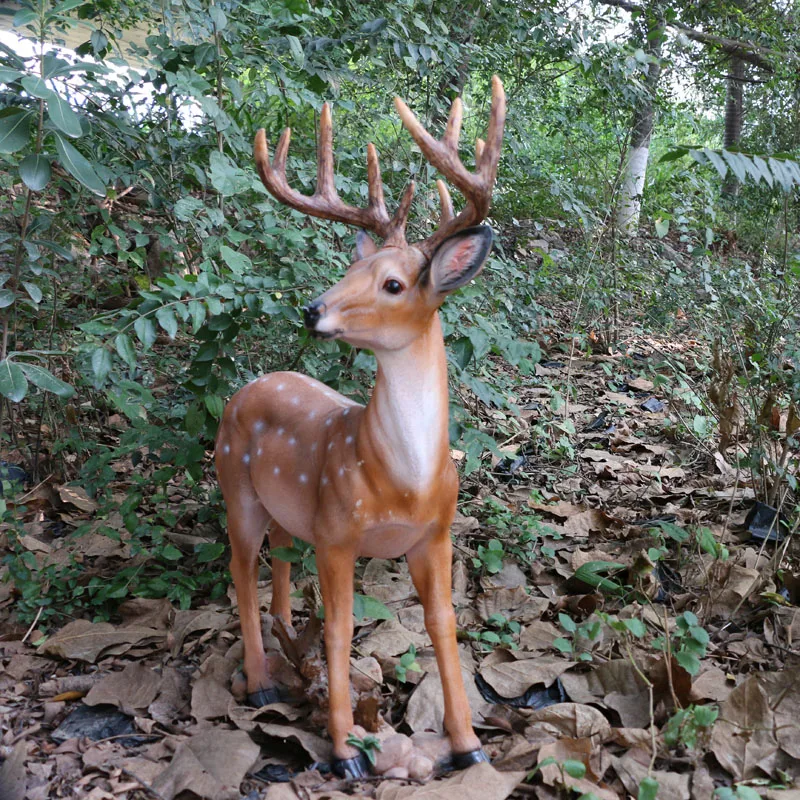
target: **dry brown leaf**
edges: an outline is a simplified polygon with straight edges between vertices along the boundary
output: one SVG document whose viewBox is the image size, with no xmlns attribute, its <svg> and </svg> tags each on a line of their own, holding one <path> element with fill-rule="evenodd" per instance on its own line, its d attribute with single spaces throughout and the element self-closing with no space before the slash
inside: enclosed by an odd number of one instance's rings
<svg viewBox="0 0 800 800">
<path fill-rule="evenodd" d="M 519 645 L 522 650 L 533 652 L 545 652 L 553 649 L 553 641 L 562 635 L 561 631 L 551 623 L 537 620 L 524 628 L 520 635 Z"/>
<path fill-rule="evenodd" d="M 367 637 L 360 644 L 359 650 L 367 655 L 374 655 L 379 659 L 400 655 L 407 652 L 411 643 L 419 650 L 431 645 L 430 638 L 425 634 L 419 634 L 405 628 L 399 621 L 392 619 L 382 623 Z"/>
<path fill-rule="evenodd" d="M 689 779 L 689 774 L 654 770 L 649 771 L 651 755 L 650 751 L 636 748 L 629 751 L 619 758 L 612 756 L 612 762 L 618 776 L 631 796 L 637 796 L 642 779 L 649 776 L 658 781 L 658 796 L 672 800 L 690 800 Z"/>
<path fill-rule="evenodd" d="M 738 781 L 749 779 L 759 774 L 758 763 L 774 754 L 779 747 L 773 732 L 774 718 L 767 697 L 756 676 L 752 676 L 735 688 L 721 705 L 719 717 L 712 731 L 711 748 L 719 763 Z"/>
<path fill-rule="evenodd" d="M 539 658 L 520 660 L 510 660 L 505 663 L 492 663 L 480 669 L 480 674 L 500 696 L 509 699 L 522 695 L 532 686 L 538 684 L 549 686 L 563 673 L 576 664 L 554 656 L 544 656 Z"/>
<path fill-rule="evenodd" d="M 180 719 L 186 716 L 189 712 L 190 682 L 189 675 L 184 671 L 169 667 L 164 669 L 159 693 L 157 697 L 148 708 L 148 713 L 152 719 L 164 725 L 173 725 Z"/>
<path fill-rule="evenodd" d="M 92 513 L 97 510 L 97 504 L 88 495 L 84 488 L 76 486 L 63 486 L 56 487 L 60 498 L 63 503 L 71 505 L 86 513 Z"/>
<path fill-rule="evenodd" d="M 219 630 L 230 622 L 231 615 L 214 608 L 206 608 L 202 609 L 190 610 L 177 612 L 172 633 L 173 639 L 171 651 L 172 656 L 176 658 L 180 651 L 186 638 L 191 634 L 198 631 Z"/>
<path fill-rule="evenodd" d="M 711 666 L 695 678 L 692 684 L 690 698 L 692 702 L 708 700 L 720 702 L 726 699 L 734 688 L 734 684 L 728 682 L 728 676 L 721 669 Z"/>
<path fill-rule="evenodd" d="M 475 607 L 479 615 L 484 621 L 494 614 L 501 614 L 506 618 L 516 620 L 523 624 L 540 618 L 549 607 L 550 602 L 547 598 L 539 597 L 531 597 L 522 585 L 510 589 L 504 587 L 488 588 L 475 600 Z"/>
<path fill-rule="evenodd" d="M 229 706 L 234 700 L 233 695 L 215 676 L 202 677 L 195 681 L 192 688 L 191 703 L 191 714 L 197 721 L 223 718 L 227 715 Z"/>
<path fill-rule="evenodd" d="M 175 610 L 169 600 L 162 598 L 158 599 L 142 598 L 132 598 L 123 602 L 119 607 L 118 611 L 122 618 L 122 626 L 146 627 L 157 629 L 167 629 L 174 614 Z"/>
<path fill-rule="evenodd" d="M 800 715 L 800 669 L 787 669 L 779 672 L 763 673 L 758 676 L 759 682 L 768 697 L 770 707 L 774 714 L 777 739 L 782 749 L 790 756 L 795 759 L 800 760 L 800 739 L 798 735 Z"/>
<path fill-rule="evenodd" d="M 761 573 L 755 569 L 750 569 L 737 564 L 731 564 L 723 585 L 722 591 L 713 593 L 712 597 L 713 601 L 711 609 L 711 616 L 727 619 L 741 604 L 743 599 L 751 595 L 758 590 L 761 582 Z"/>
<path fill-rule="evenodd" d="M 142 663 L 136 662 L 126 665 L 123 670 L 109 674 L 93 686 L 84 700 L 87 705 L 92 706 L 106 704 L 115 706 L 130 716 L 135 716 L 150 705 L 155 700 L 161 685 L 161 676 Z"/>
<path fill-rule="evenodd" d="M 443 731 L 444 703 L 440 676 L 434 664 L 415 689 L 409 700 L 406 712 L 405 721 L 414 732 L 432 731 L 437 733 Z M 473 720 L 477 725 L 493 707 L 482 698 L 475 685 L 474 677 L 462 664 L 462 674 Z"/>
<path fill-rule="evenodd" d="M 283 740 L 292 739 L 297 741 L 314 761 L 325 762 L 330 760 L 332 756 L 332 748 L 330 742 L 311 732 L 296 727 L 274 723 L 258 722 L 258 727 L 265 735 L 279 738 Z"/>
<path fill-rule="evenodd" d="M 153 790 L 166 800 L 170 800 L 187 789 L 200 797 L 210 800 L 238 800 L 241 796 L 239 787 L 247 772 L 259 757 L 260 749 L 243 731 L 213 728 L 183 740 L 178 745 L 171 763 L 152 783 Z"/>
<path fill-rule="evenodd" d="M 25 762 L 27 755 L 27 742 L 23 740 L 15 745 L 13 750 L 0 766 L 0 799 L 5 800 L 25 800 L 27 785 Z"/>
<path fill-rule="evenodd" d="M 148 627 L 116 627 L 108 623 L 93 623 L 87 620 L 75 620 L 64 627 L 38 648 L 37 652 L 41 654 L 60 657 L 66 659 L 75 659 L 94 663 L 103 652 L 114 648 L 117 654 L 125 652 L 135 645 L 148 644 L 162 641 L 165 637 L 165 633 Z"/>
<path fill-rule="evenodd" d="M 582 794 L 593 793 L 601 800 L 619 800 L 618 795 L 595 782 L 601 780 L 605 770 L 602 762 L 608 757 L 602 749 L 594 747 L 589 739 L 562 738 L 552 743 L 543 745 L 539 752 L 538 763 L 553 757 L 558 763 L 552 763 L 542 767 L 540 773 L 545 784 L 552 786 L 564 786 Z M 560 764 L 566 760 L 574 760 L 582 762 L 586 767 L 586 777 L 578 779 L 570 776 L 561 770 Z"/>
<path fill-rule="evenodd" d="M 527 714 L 529 722 L 529 727 L 543 731 L 556 738 L 565 737 L 573 739 L 589 739 L 595 747 L 610 739 L 612 735 L 611 726 L 601 711 L 588 705 L 576 703 L 560 703 Z"/>
<path fill-rule="evenodd" d="M 412 599 L 417 596 L 409 572 L 407 563 L 403 561 L 378 559 L 371 559 L 366 565 L 362 581 L 362 590 L 365 595 L 371 596 L 386 604 Z"/>
<path fill-rule="evenodd" d="M 388 781 L 381 783 L 377 790 L 375 800 L 505 800 L 523 780 L 526 773 L 522 771 L 512 772 L 499 772 L 487 763 L 480 763 L 443 781 L 434 781 L 422 786 L 400 786 Z"/>
</svg>

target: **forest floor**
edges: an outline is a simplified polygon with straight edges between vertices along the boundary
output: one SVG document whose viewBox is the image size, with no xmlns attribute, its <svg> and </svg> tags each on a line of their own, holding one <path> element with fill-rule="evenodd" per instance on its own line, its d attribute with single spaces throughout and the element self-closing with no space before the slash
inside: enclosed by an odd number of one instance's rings
<svg viewBox="0 0 800 800">
<path fill-rule="evenodd" d="M 699 344 L 684 336 L 662 341 L 643 337 L 628 340 L 626 357 L 574 354 L 555 347 L 517 392 L 521 416 L 513 423 L 501 412 L 484 412 L 486 428 L 504 431 L 504 459 L 464 479 L 455 536 L 454 590 L 462 663 L 477 731 L 492 762 L 425 782 L 397 777 L 347 785 L 324 771 L 331 751 L 324 733 L 324 675 L 313 611 L 314 577 L 296 568 L 295 622 L 300 638 L 275 637 L 266 611 L 271 593 L 266 560 L 260 585 L 267 648 L 285 681 L 301 693 L 313 682 L 315 702 L 253 709 L 243 706 L 239 671 L 242 656 L 234 591 L 183 611 L 164 599 L 127 599 L 111 622 L 51 618 L 49 625 L 24 625 L 15 617 L 12 584 L 0 583 L 0 795 L 5 800 L 204 797 L 320 800 L 352 796 L 473 800 L 574 797 L 710 800 L 718 787 L 734 787 L 728 797 L 799 798 L 800 790 L 800 584 L 785 565 L 797 562 L 791 535 L 778 542 L 747 531 L 744 519 L 756 496 L 750 480 L 693 430 L 693 411 L 674 394 L 666 397 L 657 378 L 665 353 L 692 374 Z M 362 561 L 356 591 L 389 607 L 392 619 L 358 619 L 352 658 L 357 721 L 385 741 L 378 768 L 408 763 L 408 752 L 435 755 L 444 704 L 420 605 L 403 562 Z M 27 499 L 22 544 L 40 566 L 77 561 L 92 577 L 109 580 L 136 555 L 119 514 L 77 538 L 68 531 L 96 517 L 96 507 L 80 486 L 39 485 Z M 169 536 L 179 550 L 223 535 L 182 512 Z M 553 410 L 547 383 L 570 384 L 576 392 L 568 407 Z M 122 497 L 131 488 L 123 465 L 113 492 Z"/>
</svg>

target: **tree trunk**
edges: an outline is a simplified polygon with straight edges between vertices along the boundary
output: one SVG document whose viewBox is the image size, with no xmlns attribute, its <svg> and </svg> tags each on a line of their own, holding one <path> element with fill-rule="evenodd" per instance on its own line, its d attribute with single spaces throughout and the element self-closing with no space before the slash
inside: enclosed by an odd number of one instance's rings
<svg viewBox="0 0 800 800">
<path fill-rule="evenodd" d="M 736 55 L 731 55 L 730 60 L 730 71 L 727 77 L 726 98 L 723 145 L 725 149 L 738 146 L 741 140 L 743 121 L 743 87 L 745 62 Z M 723 194 L 734 195 L 738 192 L 738 181 L 733 173 L 729 172 L 723 186 Z"/>
<path fill-rule="evenodd" d="M 632 235 L 637 232 L 649 156 L 650 142 L 654 121 L 654 100 L 661 71 L 660 61 L 649 62 L 645 82 L 645 89 L 634 112 L 628 157 L 625 166 L 617 207 L 617 225 L 621 232 Z M 663 20 L 653 17 L 648 22 L 645 52 L 656 59 L 660 59 L 663 36 Z"/>
</svg>

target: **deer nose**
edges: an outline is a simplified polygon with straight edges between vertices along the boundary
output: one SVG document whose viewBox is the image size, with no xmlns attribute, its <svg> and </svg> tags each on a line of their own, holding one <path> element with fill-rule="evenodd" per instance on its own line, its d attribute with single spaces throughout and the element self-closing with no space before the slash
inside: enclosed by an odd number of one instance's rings
<svg viewBox="0 0 800 800">
<path fill-rule="evenodd" d="M 314 301 L 303 308 L 304 323 L 307 329 L 313 330 L 326 309 L 325 304 L 319 301 Z"/>
</svg>

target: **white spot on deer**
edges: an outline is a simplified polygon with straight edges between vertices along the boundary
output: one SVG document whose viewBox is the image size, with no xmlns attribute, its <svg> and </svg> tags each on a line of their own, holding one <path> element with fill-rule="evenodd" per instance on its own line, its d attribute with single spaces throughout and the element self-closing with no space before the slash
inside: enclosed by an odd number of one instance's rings
<svg viewBox="0 0 800 800">
<path fill-rule="evenodd" d="M 343 466 L 338 469 L 338 473 L 340 477 L 344 475 L 345 470 Z"/>
<path fill-rule="evenodd" d="M 222 450 L 224 454 L 229 454 L 230 452 L 230 445 L 226 443 L 226 444 L 223 445 Z"/>
<path fill-rule="evenodd" d="M 331 425 L 333 420 L 332 417 L 328 417 L 325 422 L 326 427 Z"/>
<path fill-rule="evenodd" d="M 318 443 L 317 442 L 313 442 L 310 447 L 310 450 L 312 453 L 316 451 L 318 447 Z"/>
<path fill-rule="evenodd" d="M 278 475 L 280 474 L 280 468 L 279 466 L 275 466 L 273 469 L 273 474 L 277 476 Z"/>
<path fill-rule="evenodd" d="M 345 443 L 349 445 L 350 444 L 353 442 L 353 436 L 347 436 L 345 440 Z"/>
<path fill-rule="evenodd" d="M 327 449 L 329 452 L 333 449 L 334 443 L 333 441 L 330 441 L 327 446 Z"/>
<path fill-rule="evenodd" d="M 360 498 L 356 501 L 355 505 L 357 508 L 361 506 L 363 504 L 363 500 Z"/>
<path fill-rule="evenodd" d="M 257 456 L 261 456 L 264 448 L 260 447 L 258 448 L 257 449 L 256 454 Z"/>
<path fill-rule="evenodd" d="M 246 465 L 250 463 L 250 454 L 246 452 L 243 456 L 243 463 Z"/>
<path fill-rule="evenodd" d="M 292 405 L 296 406 L 300 404 L 300 400 L 299 396 L 294 396 L 291 401 Z"/>
<path fill-rule="evenodd" d="M 284 428 L 280 427 L 277 430 L 277 435 L 279 436 L 283 436 L 284 432 Z"/>
<path fill-rule="evenodd" d="M 254 432 L 258 433 L 264 430 L 264 421 L 259 419 L 260 420 L 256 420 L 253 426 Z"/>
<path fill-rule="evenodd" d="M 329 481 L 328 477 L 324 475 L 321 478 L 320 482 L 322 486 L 328 485 Z"/>
<path fill-rule="evenodd" d="M 288 444 L 293 446 L 296 445 L 296 441 L 297 441 L 295 437 L 290 437 L 288 441 Z"/>
<path fill-rule="evenodd" d="M 343 416 L 347 416 L 349 414 L 350 410 L 350 408 L 345 408 L 343 412 Z"/>
<path fill-rule="evenodd" d="M 277 385 L 276 390 L 279 391 L 283 391 L 285 387 L 286 386 L 282 383 L 281 383 Z"/>
<path fill-rule="evenodd" d="M 306 484 L 308 481 L 308 476 L 303 473 L 299 475 L 299 480 L 301 484 Z"/>
<path fill-rule="evenodd" d="M 313 420 L 316 416 L 316 410 L 312 409 L 308 414 L 308 418 L 309 420 Z"/>
</svg>

